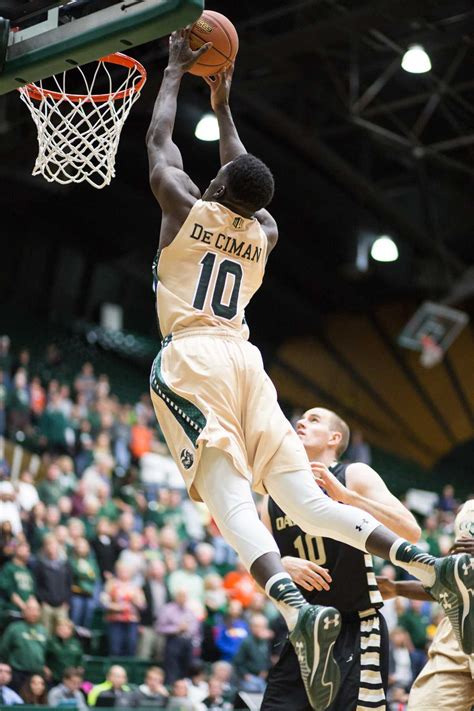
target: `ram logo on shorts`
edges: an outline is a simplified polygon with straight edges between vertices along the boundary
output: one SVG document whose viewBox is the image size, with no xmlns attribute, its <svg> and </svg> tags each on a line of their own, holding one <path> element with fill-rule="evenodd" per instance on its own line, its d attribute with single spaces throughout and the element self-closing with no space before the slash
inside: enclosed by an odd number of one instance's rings
<svg viewBox="0 0 474 711">
<path fill-rule="evenodd" d="M 180 454 L 180 458 L 184 468 L 187 470 L 191 468 L 193 464 L 194 460 L 194 456 L 193 455 L 188 449 L 184 448 L 181 452 Z"/>
</svg>

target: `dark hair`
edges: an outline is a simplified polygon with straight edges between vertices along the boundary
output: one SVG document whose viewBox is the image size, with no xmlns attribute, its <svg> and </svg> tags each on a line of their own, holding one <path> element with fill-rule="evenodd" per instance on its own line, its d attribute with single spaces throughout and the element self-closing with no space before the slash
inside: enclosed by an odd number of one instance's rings
<svg viewBox="0 0 474 711">
<path fill-rule="evenodd" d="M 44 679 L 41 674 L 32 674 L 23 684 L 20 690 L 20 695 L 23 700 L 26 704 L 34 705 L 35 704 L 46 705 L 47 701 L 47 688 L 46 683 Z M 31 681 L 34 676 L 38 676 L 42 678 L 45 685 L 44 690 L 40 697 L 36 697 L 33 693 L 31 687 Z"/>
<path fill-rule="evenodd" d="M 243 154 L 231 162 L 226 169 L 227 185 L 229 197 L 253 213 L 263 208 L 269 204 L 273 197 L 274 191 L 274 181 L 273 176 L 270 170 L 261 160 L 250 154 Z"/>
</svg>

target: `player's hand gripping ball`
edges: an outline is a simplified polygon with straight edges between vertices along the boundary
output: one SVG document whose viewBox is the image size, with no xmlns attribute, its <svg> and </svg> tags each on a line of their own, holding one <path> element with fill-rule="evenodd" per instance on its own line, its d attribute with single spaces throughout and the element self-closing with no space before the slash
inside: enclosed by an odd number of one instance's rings
<svg viewBox="0 0 474 711">
<path fill-rule="evenodd" d="M 194 75 L 203 76 L 209 76 L 217 74 L 233 64 L 239 48 L 239 41 L 237 32 L 233 24 L 223 14 L 206 9 L 201 16 L 192 27 L 189 40 L 191 49 L 196 50 L 208 42 L 212 42 L 212 47 L 202 54 L 188 71 Z"/>
</svg>

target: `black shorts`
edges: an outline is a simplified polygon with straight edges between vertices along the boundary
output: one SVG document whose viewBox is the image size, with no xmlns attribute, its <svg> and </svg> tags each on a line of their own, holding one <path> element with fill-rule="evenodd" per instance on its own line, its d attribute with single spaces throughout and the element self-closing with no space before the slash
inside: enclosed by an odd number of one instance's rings
<svg viewBox="0 0 474 711">
<path fill-rule="evenodd" d="M 360 708 L 375 711 L 385 711 L 386 707 L 385 696 L 388 679 L 388 661 L 389 643 L 387 626 L 382 615 L 374 611 L 368 616 L 343 621 L 341 632 L 336 642 L 334 656 L 341 669 L 341 686 L 338 695 L 327 711 L 355 711 Z M 270 672 L 261 710 L 262 711 L 312 711 L 301 677 L 298 661 L 291 643 L 286 640 L 279 660 Z"/>
</svg>

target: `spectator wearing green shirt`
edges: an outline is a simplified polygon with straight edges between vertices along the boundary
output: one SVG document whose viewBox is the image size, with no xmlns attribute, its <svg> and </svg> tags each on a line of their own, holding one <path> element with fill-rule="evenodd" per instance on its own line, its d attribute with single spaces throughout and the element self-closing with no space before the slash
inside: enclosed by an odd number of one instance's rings
<svg viewBox="0 0 474 711">
<path fill-rule="evenodd" d="M 39 623 L 41 611 L 40 605 L 35 598 L 30 598 L 25 604 L 22 621 L 12 623 L 5 632 L 0 643 L 0 658 L 7 659 L 12 668 L 12 688 L 18 692 L 27 678 L 33 674 L 44 674 L 50 677 L 50 671 L 46 666 L 46 650 L 48 639 L 47 629 Z"/>
<path fill-rule="evenodd" d="M 95 588 L 100 578 L 100 573 L 95 558 L 91 553 L 88 541 L 84 538 L 80 538 L 75 541 L 73 551 L 70 558 L 70 562 L 72 569 L 72 591 L 70 615 L 72 620 L 76 626 L 84 627 L 90 629 L 94 612 L 96 605 L 94 597 Z"/>
<path fill-rule="evenodd" d="M 0 590 L 5 599 L 5 608 L 12 617 L 18 617 L 23 612 L 26 603 L 28 599 L 35 596 L 35 585 L 33 577 L 27 566 L 28 561 L 30 557 L 30 548 L 27 542 L 20 542 L 17 546 L 13 557 L 11 561 L 4 565 L 0 579 Z"/>
<path fill-rule="evenodd" d="M 56 463 L 52 463 L 47 469 L 45 478 L 38 486 L 38 493 L 41 501 L 46 505 L 56 505 L 61 497 L 67 492 L 61 480 L 61 469 Z"/>
<path fill-rule="evenodd" d="M 74 626 L 71 620 L 65 618 L 57 620 L 55 627 L 54 634 L 49 638 L 46 649 L 46 662 L 47 666 L 51 671 L 53 681 L 57 683 L 61 682 L 65 669 L 72 667 L 81 668 L 83 665 L 83 650 L 79 641 L 74 635 Z"/>
<path fill-rule="evenodd" d="M 239 685 L 242 690 L 251 693 L 263 693 L 266 685 L 266 678 L 271 665 L 270 650 L 269 640 L 272 635 L 268 627 L 268 621 L 263 615 L 257 614 L 252 617 L 250 624 L 250 635 L 244 639 L 238 651 L 233 660 L 234 667 L 239 680 Z"/>
<path fill-rule="evenodd" d="M 39 420 L 40 439 L 40 443 L 46 447 L 49 452 L 62 454 L 66 452 L 68 444 L 68 430 L 72 430 L 71 424 L 63 412 L 63 397 L 59 391 L 54 391 L 50 393 L 50 400 L 48 405 Z"/>
</svg>

